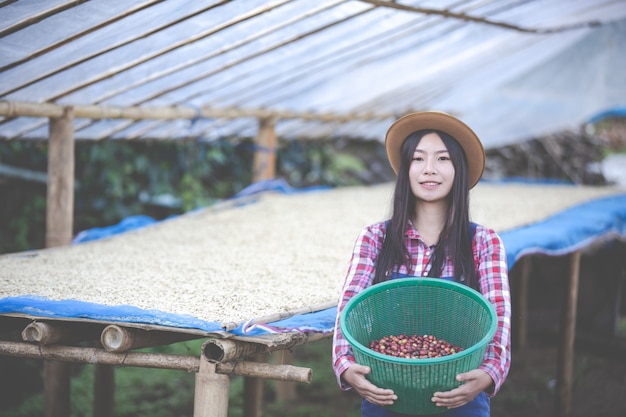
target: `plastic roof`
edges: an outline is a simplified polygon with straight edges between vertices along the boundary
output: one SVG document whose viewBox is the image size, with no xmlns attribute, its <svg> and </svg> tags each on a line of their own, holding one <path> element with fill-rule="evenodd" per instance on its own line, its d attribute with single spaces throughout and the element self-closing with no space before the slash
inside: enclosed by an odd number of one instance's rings
<svg viewBox="0 0 626 417">
<path fill-rule="evenodd" d="M 412 110 L 435 109 L 455 113 L 474 128 L 488 148 L 578 126 L 600 112 L 626 106 L 626 2 L 622 0 L 442 0 L 432 1 L 255 0 L 226 1 L 192 0 L 163 1 L 147 0 L 108 1 L 26 0 L 0 2 L 0 101 L 124 107 L 135 106 L 179 106 L 192 109 L 215 108 L 263 109 L 277 113 L 276 131 L 280 138 L 342 136 L 381 139 L 393 118 Z M 253 117 L 232 118 L 196 118 L 175 120 L 75 119 L 75 139 L 100 139 L 193 138 L 211 140 L 224 136 L 255 136 L 259 122 Z M 0 120 L 0 139 L 48 137 L 48 118 L 3 116 Z M 286 111 L 307 114 L 374 114 L 380 117 L 344 123 L 279 116 Z"/>
</svg>

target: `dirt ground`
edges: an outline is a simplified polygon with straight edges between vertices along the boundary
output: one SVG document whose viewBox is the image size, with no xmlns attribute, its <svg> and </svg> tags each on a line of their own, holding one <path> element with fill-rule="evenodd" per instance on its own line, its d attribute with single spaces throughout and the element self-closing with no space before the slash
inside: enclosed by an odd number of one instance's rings
<svg viewBox="0 0 626 417">
<path fill-rule="evenodd" d="M 509 376 L 501 391 L 492 401 L 492 416 L 527 417 L 547 417 L 556 416 L 556 395 L 555 378 L 557 370 L 558 357 L 557 348 L 553 346 L 532 346 L 522 352 L 514 352 Z M 615 348 L 608 352 L 599 352 L 597 347 L 583 348 L 578 347 L 575 353 L 570 417 L 626 417 L 626 359 L 623 348 Z"/>
</svg>

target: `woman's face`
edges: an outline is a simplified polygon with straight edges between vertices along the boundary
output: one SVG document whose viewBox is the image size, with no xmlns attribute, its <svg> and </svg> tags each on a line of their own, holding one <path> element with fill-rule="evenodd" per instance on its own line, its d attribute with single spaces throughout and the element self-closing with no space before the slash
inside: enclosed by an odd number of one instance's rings
<svg viewBox="0 0 626 417">
<path fill-rule="evenodd" d="M 427 202 L 433 202 L 444 200 L 451 191 L 455 174 L 455 169 L 445 144 L 437 133 L 427 133 L 419 142 L 414 152 L 412 160 L 409 169 L 409 178 L 412 192 L 417 199 Z"/>
</svg>

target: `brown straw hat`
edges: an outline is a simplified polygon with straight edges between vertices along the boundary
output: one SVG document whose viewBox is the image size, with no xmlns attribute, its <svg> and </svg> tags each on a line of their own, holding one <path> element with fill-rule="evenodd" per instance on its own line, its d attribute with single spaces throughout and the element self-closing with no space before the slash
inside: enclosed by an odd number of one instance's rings
<svg viewBox="0 0 626 417">
<path fill-rule="evenodd" d="M 446 113 L 435 111 L 426 111 L 407 114 L 393 123 L 387 131 L 385 142 L 387 157 L 396 175 L 400 166 L 401 146 L 405 139 L 412 133 L 421 130 L 436 130 L 441 131 L 453 137 L 462 147 L 466 156 L 468 167 L 468 179 L 470 188 L 474 187 L 483 174 L 485 163 L 485 154 L 483 146 L 480 140 L 473 130 L 460 120 Z"/>
</svg>

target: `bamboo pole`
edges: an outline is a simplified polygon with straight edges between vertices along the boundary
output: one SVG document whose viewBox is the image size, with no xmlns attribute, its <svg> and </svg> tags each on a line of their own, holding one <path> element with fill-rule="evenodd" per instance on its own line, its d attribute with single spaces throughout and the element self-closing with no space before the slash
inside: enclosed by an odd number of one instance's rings
<svg viewBox="0 0 626 417">
<path fill-rule="evenodd" d="M 227 339 L 210 339 L 203 344 L 202 351 L 204 356 L 211 362 L 228 362 L 242 358 L 256 355 L 273 349 L 277 349 L 276 347 L 272 348 L 256 343 L 250 343 Z"/>
<path fill-rule="evenodd" d="M 67 362 L 111 365 L 178 370 L 189 372 L 198 372 L 200 364 L 200 358 L 192 356 L 137 352 L 115 353 L 102 349 L 55 345 L 47 346 L 40 346 L 26 343 L 16 342 L 0 341 L 0 355 Z M 221 374 L 247 376 L 286 381 L 310 383 L 312 376 L 312 369 L 285 365 L 279 365 L 243 361 L 239 362 L 216 363 L 216 372 Z"/>
<path fill-rule="evenodd" d="M 54 360 L 45 360 L 43 373 L 44 387 L 44 404 L 45 406 L 44 417 L 69 417 L 71 409 L 70 394 L 70 385 L 71 369 L 70 364 Z"/>
<path fill-rule="evenodd" d="M 51 117 L 49 125 L 50 137 L 49 141 L 47 207 L 46 230 L 46 247 L 52 247 L 70 245 L 72 237 L 73 209 L 74 199 L 74 149 L 73 112 L 72 108 L 63 108 L 63 114 L 59 117 Z"/>
<path fill-rule="evenodd" d="M 263 118 L 259 120 L 259 127 L 256 139 L 256 147 L 254 155 L 252 181 L 256 182 L 273 179 L 276 175 L 276 155 L 278 142 L 275 130 L 275 118 Z"/>
<path fill-rule="evenodd" d="M 197 108 L 181 106 L 145 107 L 141 106 L 120 107 L 93 105 L 74 105 L 73 109 L 75 118 L 102 119 L 129 119 L 136 120 L 155 119 L 162 120 L 206 118 L 223 119 L 253 118 L 262 119 L 268 118 L 281 119 L 298 119 L 327 122 L 344 122 L 393 119 L 396 115 L 389 113 L 350 113 L 344 114 L 288 111 L 284 110 L 273 110 L 258 108 L 219 108 L 207 107 Z M 64 116 L 64 107 L 53 103 L 41 103 L 0 100 L 0 116 L 11 117 L 39 117 L 58 118 Z"/>
<path fill-rule="evenodd" d="M 228 413 L 228 405 L 230 385 L 230 379 L 225 375 L 221 375 L 217 373 L 217 364 L 210 363 L 202 355 L 199 359 L 199 370 L 195 377 L 194 408 L 193 417 L 227 417 Z"/>
<path fill-rule="evenodd" d="M 93 417 L 112 417 L 115 393 L 115 368 L 110 365 L 95 364 L 94 387 Z"/>
<path fill-rule="evenodd" d="M 575 337 L 578 290 L 581 252 L 577 251 L 570 255 L 570 273 L 565 295 L 565 301 L 563 306 L 561 343 L 559 351 L 559 356 L 560 360 L 557 366 L 557 381 L 556 414 L 557 417 L 569 417 L 571 414 L 571 399 L 573 379 L 574 343 Z"/>
<path fill-rule="evenodd" d="M 87 325 L 83 326 L 79 326 L 58 322 L 44 322 L 36 321 L 27 325 L 22 332 L 22 339 L 26 342 L 37 343 L 41 345 L 59 344 L 80 341 L 96 341 L 99 334 L 100 327 Z"/>
<path fill-rule="evenodd" d="M 69 107 L 63 107 L 59 116 L 50 117 L 49 122 L 48 176 L 47 197 L 46 232 L 46 247 L 52 247 L 62 246 L 71 244 L 72 233 L 74 194 L 74 152 L 73 109 Z M 52 361 L 44 361 L 44 387 L 45 417 L 60 417 L 69 416 L 70 410 L 70 364 Z"/>
<path fill-rule="evenodd" d="M 114 352 L 122 352 L 134 349 L 165 345 L 197 338 L 199 336 L 180 333 L 154 331 L 123 327 L 118 325 L 109 325 L 102 331 L 100 339 L 101 344 L 107 351 Z"/>
<path fill-rule="evenodd" d="M 329 334 L 319 333 L 283 333 L 271 335 L 271 339 L 266 339 L 263 337 L 269 335 L 253 336 L 248 337 L 253 341 L 245 341 L 238 339 L 209 339 L 203 344 L 202 351 L 206 358 L 211 362 L 225 362 L 237 360 L 262 353 L 266 353 L 288 349 L 311 342 L 323 339 L 329 337 Z M 267 343 L 271 340 L 272 343 Z"/>
<path fill-rule="evenodd" d="M 264 387 L 264 380 L 259 378 L 249 377 L 244 378 L 243 397 L 243 417 L 261 417 L 263 405 Z M 264 352 L 253 357 L 253 360 L 260 363 L 265 361 L 267 354 Z"/>
<path fill-rule="evenodd" d="M 515 269 L 517 273 L 515 276 L 515 286 L 517 293 L 515 296 L 516 303 L 515 307 L 517 320 L 515 328 L 515 345 L 521 352 L 525 349 L 527 345 L 528 302 L 528 284 L 531 261 L 530 255 L 521 258 L 516 265 Z"/>
<path fill-rule="evenodd" d="M 293 402 L 296 400 L 297 396 L 296 386 L 292 382 L 286 381 L 279 381 L 275 383 L 276 393 L 276 400 L 278 403 L 285 404 Z M 293 362 L 293 355 L 291 350 L 284 349 L 278 352 L 276 359 L 276 363 L 283 365 L 291 365 Z"/>
</svg>

